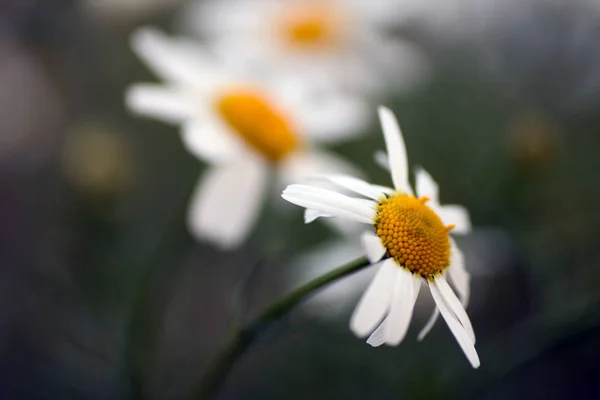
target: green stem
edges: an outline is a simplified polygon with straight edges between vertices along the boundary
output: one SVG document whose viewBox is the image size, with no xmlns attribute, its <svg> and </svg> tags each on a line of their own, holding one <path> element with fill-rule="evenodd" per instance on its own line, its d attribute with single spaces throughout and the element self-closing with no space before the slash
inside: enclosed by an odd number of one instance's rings
<svg viewBox="0 0 600 400">
<path fill-rule="evenodd" d="M 268 307 L 252 322 L 242 329 L 235 333 L 216 358 L 206 374 L 195 389 L 193 398 L 207 399 L 215 395 L 229 372 L 235 363 L 255 341 L 262 330 L 282 317 L 310 294 L 323 287 L 370 265 L 366 257 L 361 257 L 329 272 L 311 281 L 295 290 L 285 297 Z"/>
<path fill-rule="evenodd" d="M 144 367 L 154 358 L 159 336 L 162 313 L 155 310 L 148 312 L 148 302 L 152 297 L 152 292 L 155 288 L 156 282 L 167 281 L 177 268 L 164 268 L 169 254 L 176 253 L 175 249 L 187 233 L 183 223 L 186 217 L 189 194 L 185 193 L 181 200 L 181 204 L 177 206 L 168 218 L 165 226 L 160 231 L 148 247 L 151 250 L 138 261 L 138 274 L 132 296 L 132 305 L 125 329 L 123 354 L 124 360 L 124 377 L 128 380 L 129 390 L 123 393 L 123 398 L 144 399 L 143 386 Z"/>
</svg>

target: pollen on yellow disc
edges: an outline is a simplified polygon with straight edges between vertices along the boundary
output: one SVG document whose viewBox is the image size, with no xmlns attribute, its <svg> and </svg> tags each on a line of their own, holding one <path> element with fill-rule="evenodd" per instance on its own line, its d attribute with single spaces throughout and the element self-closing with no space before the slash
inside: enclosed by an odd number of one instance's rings
<svg viewBox="0 0 600 400">
<path fill-rule="evenodd" d="M 219 97 L 216 103 L 217 111 L 227 123 L 244 141 L 269 160 L 278 161 L 282 159 L 297 147 L 298 141 L 289 122 L 274 105 L 270 103 L 268 99 L 253 90 L 246 89 L 227 92 Z"/>
<path fill-rule="evenodd" d="M 444 226 L 440 218 L 426 204 L 427 198 L 418 199 L 407 195 L 398 195 L 382 201 L 379 206 L 375 225 L 376 233 L 381 239 L 389 255 L 393 257 L 397 263 L 414 273 L 425 277 L 432 276 L 443 271 L 449 265 L 450 255 L 450 242 L 448 233 L 452 226 Z"/>
<path fill-rule="evenodd" d="M 295 7 L 290 7 L 289 11 L 282 20 L 282 27 L 285 40 L 288 44 L 298 46 L 305 46 L 326 45 L 331 44 L 338 40 L 340 36 L 340 31 L 339 20 L 331 8 L 313 1 L 313 4 L 299 5 Z"/>
</svg>

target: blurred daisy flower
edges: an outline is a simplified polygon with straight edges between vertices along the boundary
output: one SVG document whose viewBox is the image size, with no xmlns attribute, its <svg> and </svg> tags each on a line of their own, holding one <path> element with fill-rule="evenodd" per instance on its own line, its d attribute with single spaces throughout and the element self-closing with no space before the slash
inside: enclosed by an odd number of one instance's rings
<svg viewBox="0 0 600 400">
<path fill-rule="evenodd" d="M 230 73 L 194 43 L 183 39 L 169 38 L 157 30 L 145 28 L 133 33 L 132 45 L 135 52 L 157 75 L 165 80 L 164 84 L 135 84 L 126 91 L 126 105 L 135 113 L 180 125 L 184 145 L 193 154 L 210 165 L 197 187 L 191 201 L 188 221 L 191 232 L 199 239 L 207 240 L 223 248 L 232 248 L 242 243 L 249 233 L 260 211 L 269 180 L 269 171 L 274 170 L 277 174 L 276 184 L 284 185 L 318 172 L 333 170 L 341 172 L 356 171 L 354 167 L 333 154 L 313 148 L 313 143 L 337 143 L 361 134 L 370 117 L 368 107 L 359 99 L 331 92 L 316 99 L 302 91 L 302 86 L 280 84 L 275 87 L 265 86 Z"/>
<path fill-rule="evenodd" d="M 404 40 L 384 34 L 384 30 L 393 24 L 399 15 L 393 11 L 399 5 L 393 0 L 213 0 L 192 2 L 182 15 L 182 28 L 206 40 L 211 49 L 232 65 L 241 65 L 261 76 L 286 76 L 301 77 L 317 87 L 335 85 L 344 89 L 365 91 L 375 93 L 388 89 L 393 81 L 396 90 L 408 89 L 415 84 L 426 70 L 425 57 L 415 46 Z"/>
<path fill-rule="evenodd" d="M 471 227 L 467 210 L 458 205 L 440 205 L 438 198 L 438 187 L 429 174 L 420 168 L 416 175 L 416 198 L 409 182 L 406 150 L 398 123 L 390 110 L 382 107 L 379 112 L 385 139 L 394 188 L 373 185 L 352 177 L 340 175 L 327 175 L 327 180 L 343 189 L 359 194 L 364 198 L 351 197 L 335 191 L 315 186 L 294 184 L 287 187 L 281 195 L 285 200 L 306 208 L 307 222 L 320 217 L 341 217 L 373 226 L 374 230 L 362 234 L 362 242 L 370 262 L 379 264 L 378 271 L 355 309 L 350 322 L 351 329 L 358 337 L 368 337 L 367 343 L 373 346 L 387 345 L 396 346 L 402 341 L 407 331 L 422 281 L 426 282 L 437 307 L 428 323 L 419 335 L 420 340 L 430 331 L 440 312 L 464 353 L 474 368 L 479 367 L 480 363 L 475 347 L 475 335 L 465 308 L 469 296 L 470 277 L 464 267 L 463 255 L 448 233 L 468 233 Z M 450 277 L 461 300 L 456 296 L 445 277 Z"/>
</svg>

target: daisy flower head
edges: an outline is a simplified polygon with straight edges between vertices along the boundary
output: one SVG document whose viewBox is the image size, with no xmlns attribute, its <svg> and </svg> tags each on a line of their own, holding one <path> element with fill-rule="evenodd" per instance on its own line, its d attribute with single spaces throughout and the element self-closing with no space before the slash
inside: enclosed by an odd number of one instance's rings
<svg viewBox="0 0 600 400">
<path fill-rule="evenodd" d="M 393 10 L 399 7 L 395 0 L 211 0 L 192 2 L 182 15 L 183 29 L 205 39 L 208 46 L 225 60 L 233 65 L 242 65 L 260 76 L 293 76 L 311 82 L 313 86 L 334 85 L 346 89 L 377 93 L 389 89 L 389 81 L 395 82 L 397 89 L 410 88 L 426 70 L 425 57 L 415 46 L 398 38 L 388 37 L 384 32 L 400 15 Z"/>
<path fill-rule="evenodd" d="M 331 92 L 314 101 L 303 94 L 301 87 L 282 84 L 275 87 L 267 86 L 228 71 L 213 57 L 192 41 L 169 37 L 154 28 L 142 28 L 132 35 L 132 46 L 134 51 L 164 83 L 133 84 L 126 92 L 126 104 L 133 113 L 161 120 L 181 127 L 181 136 L 185 147 L 196 157 L 209 164 L 209 168 L 200 181 L 191 199 L 188 222 L 191 233 L 198 239 L 206 240 L 225 249 L 237 246 L 246 238 L 258 215 L 265 196 L 271 170 L 276 172 L 276 183 L 284 185 L 320 171 L 332 169 L 342 172 L 357 171 L 351 165 L 333 154 L 316 149 L 316 143 L 337 143 L 361 134 L 369 118 L 368 107 L 360 99 Z M 335 121 L 329 117 L 333 114 L 339 116 Z"/>
<path fill-rule="evenodd" d="M 323 216 L 345 218 L 372 226 L 372 230 L 362 233 L 362 243 L 370 262 L 378 265 L 378 271 L 357 305 L 351 318 L 350 328 L 358 337 L 367 337 L 367 343 L 375 347 L 385 344 L 392 346 L 397 345 L 405 338 L 422 281 L 426 283 L 437 306 L 433 315 L 419 335 L 422 340 L 432 327 L 440 312 L 473 368 L 479 367 L 480 363 L 475 347 L 475 335 L 469 318 L 465 310 L 468 300 L 470 288 L 470 277 L 464 267 L 463 255 L 449 233 L 468 233 L 471 227 L 467 209 L 457 205 L 441 205 L 438 199 L 438 187 L 429 174 L 422 169 L 416 171 L 416 197 L 409 182 L 407 154 L 399 126 L 393 114 L 388 108 L 380 107 L 379 113 L 387 149 L 390 170 L 394 187 L 390 188 L 371 184 L 350 176 L 332 175 L 323 178 L 343 189 L 353 192 L 363 197 L 351 197 L 336 191 L 316 186 L 296 184 L 287 187 L 281 195 L 285 200 L 306 208 L 307 222 Z M 448 276 L 458 293 L 458 297 L 447 281 Z"/>
</svg>

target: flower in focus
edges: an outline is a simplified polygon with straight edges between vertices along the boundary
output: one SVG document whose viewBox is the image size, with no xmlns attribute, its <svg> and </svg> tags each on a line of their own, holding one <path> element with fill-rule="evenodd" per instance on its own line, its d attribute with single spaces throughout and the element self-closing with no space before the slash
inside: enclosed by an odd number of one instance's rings
<svg viewBox="0 0 600 400">
<path fill-rule="evenodd" d="M 165 84 L 136 84 L 129 88 L 126 95 L 127 105 L 133 112 L 180 125 L 184 145 L 193 154 L 211 166 L 198 185 L 191 201 L 188 221 L 191 232 L 198 238 L 207 240 L 223 248 L 230 248 L 240 244 L 247 236 L 260 210 L 269 180 L 269 172 L 272 166 L 277 173 L 277 183 L 286 184 L 323 170 L 356 171 L 353 167 L 333 154 L 315 149 L 313 143 L 334 143 L 345 140 L 362 133 L 369 116 L 368 107 L 359 99 L 332 92 L 323 96 L 317 101 L 304 95 L 301 87 L 295 85 L 265 86 L 230 73 L 194 43 L 181 39 L 169 38 L 154 29 L 146 28 L 133 33 L 132 44 L 134 51 L 158 75 L 165 80 Z"/>
<path fill-rule="evenodd" d="M 359 198 L 351 197 L 335 191 L 316 186 L 293 184 L 284 189 L 282 197 L 288 201 L 306 208 L 307 221 L 322 217 L 341 217 L 373 226 L 373 230 L 363 234 L 362 241 L 369 260 L 379 265 L 377 273 L 358 304 L 352 316 L 350 324 L 351 329 L 358 337 L 368 337 L 367 342 L 373 346 L 387 345 L 396 346 L 402 341 L 407 331 L 422 281 L 427 283 L 437 307 L 428 323 L 419 335 L 420 340 L 430 331 L 440 312 L 464 353 L 473 367 L 477 368 L 480 363 L 475 347 L 475 334 L 465 309 L 469 295 L 470 277 L 464 267 L 463 255 L 448 233 L 468 233 L 471 227 L 467 210 L 458 205 L 440 205 L 438 198 L 438 187 L 429 174 L 420 168 L 416 175 L 416 196 L 414 196 L 408 177 L 407 155 L 398 123 L 390 110 L 382 107 L 379 112 L 385 139 L 394 189 L 371 184 L 349 176 L 331 175 L 326 177 L 329 182 L 363 196 Z M 457 298 L 445 277 L 449 276 L 461 299 Z"/>
<path fill-rule="evenodd" d="M 399 5 L 393 0 L 220 0 L 192 2 L 182 15 L 184 29 L 206 39 L 211 49 L 233 65 L 241 65 L 259 75 L 269 77 L 285 76 L 301 77 L 316 86 L 336 85 L 345 89 L 378 92 L 390 88 L 389 82 L 394 82 L 397 90 L 412 87 L 426 70 L 424 57 L 415 46 L 397 37 L 393 38 L 383 33 L 400 15 L 393 10 Z"/>
</svg>

